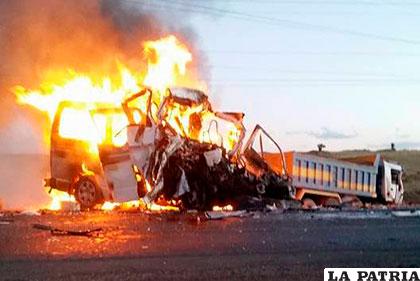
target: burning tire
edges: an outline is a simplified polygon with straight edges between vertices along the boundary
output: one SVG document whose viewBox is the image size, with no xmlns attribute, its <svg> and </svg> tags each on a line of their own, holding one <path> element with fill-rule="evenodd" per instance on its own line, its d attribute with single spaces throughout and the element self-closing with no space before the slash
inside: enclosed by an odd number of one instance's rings
<svg viewBox="0 0 420 281">
<path fill-rule="evenodd" d="M 75 197 L 77 201 L 80 205 L 81 209 L 89 209 L 93 207 L 99 202 L 100 194 L 99 190 L 95 182 L 91 179 L 87 177 L 83 176 L 79 178 L 79 179 L 75 184 L 74 191 Z"/>
</svg>

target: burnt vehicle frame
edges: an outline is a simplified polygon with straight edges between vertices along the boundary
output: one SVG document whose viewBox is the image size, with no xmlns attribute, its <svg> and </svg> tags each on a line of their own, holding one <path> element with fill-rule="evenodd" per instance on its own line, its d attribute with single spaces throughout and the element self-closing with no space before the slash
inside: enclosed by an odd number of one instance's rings
<svg viewBox="0 0 420 281">
<path fill-rule="evenodd" d="M 61 115 L 65 108 L 75 106 L 74 103 L 62 102 L 59 106 L 53 124 L 51 134 L 51 177 L 46 180 L 46 185 L 75 195 L 82 208 L 87 209 L 105 201 L 123 202 L 143 198 L 146 203 L 150 203 L 160 197 L 180 200 L 186 208 L 205 209 L 216 203 L 238 203 L 242 197 L 271 195 L 280 198 L 293 198 L 294 192 L 285 169 L 281 171 L 273 169 L 264 158 L 264 152 L 256 153 L 252 148 L 257 134 L 261 132 L 274 142 L 280 154 L 283 155 L 280 146 L 258 125 L 244 147 L 245 129 L 242 122 L 243 113 L 221 112 L 213 112 L 207 97 L 202 91 L 185 88 L 169 88 L 159 105 L 152 102 L 153 91 L 145 88 L 124 101 L 120 107 L 99 109 L 111 113 L 125 114 L 129 124 L 118 132 L 127 134 L 127 141 L 125 145 L 117 147 L 110 142 L 99 143 L 97 147 L 98 154 L 90 154 L 88 142 L 61 138 L 58 131 Z M 212 120 L 207 130 L 212 126 L 218 131 L 219 122 L 229 122 L 239 130 L 240 134 L 234 146 L 229 152 L 221 144 L 215 144 L 198 141 L 189 137 L 187 133 L 180 135 L 168 122 L 167 115 L 175 103 L 183 107 L 202 106 L 203 110 L 211 111 L 218 120 Z M 141 98 L 146 99 L 146 106 L 142 109 L 130 104 Z M 284 157 L 282 155 L 279 166 L 284 167 Z M 83 104 L 78 105 L 83 109 Z"/>
</svg>

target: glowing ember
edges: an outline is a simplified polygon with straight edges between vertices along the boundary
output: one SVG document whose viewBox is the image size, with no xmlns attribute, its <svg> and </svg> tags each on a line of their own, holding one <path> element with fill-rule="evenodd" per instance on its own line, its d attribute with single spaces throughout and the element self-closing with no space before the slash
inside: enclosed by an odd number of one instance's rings
<svg viewBox="0 0 420 281">
<path fill-rule="evenodd" d="M 101 206 L 101 210 L 106 211 L 111 211 L 115 209 L 126 210 L 137 209 L 141 207 L 142 205 L 141 200 L 133 200 L 135 201 L 121 202 L 123 203 L 110 202 L 106 202 Z"/>
<path fill-rule="evenodd" d="M 232 205 L 228 204 L 230 205 L 222 206 L 222 207 L 215 205 L 217 206 L 213 206 L 212 210 L 215 211 L 232 211 L 234 210 Z"/>
<path fill-rule="evenodd" d="M 76 201 L 73 195 L 69 195 L 68 193 L 56 190 L 51 190 L 51 191 L 49 194 L 52 200 L 47 209 L 54 211 L 56 211 L 62 209 L 62 206 L 63 202 L 76 202 Z"/>
<path fill-rule="evenodd" d="M 106 202 L 101 206 L 101 210 L 106 211 L 111 211 L 118 208 L 119 210 L 126 211 L 137 209 L 142 209 L 152 211 L 152 212 L 157 211 L 179 211 L 179 208 L 175 206 L 165 205 L 165 206 L 154 203 L 150 204 L 145 204 L 141 199 L 139 200 L 131 201 L 120 203 L 110 202 Z"/>
<path fill-rule="evenodd" d="M 110 202 L 106 202 L 101 206 L 101 210 L 108 211 L 110 211 L 114 209 L 120 205 L 119 203 Z"/>
<path fill-rule="evenodd" d="M 159 205 L 155 203 L 154 203 L 147 205 L 147 209 L 151 211 L 179 211 L 179 208 L 174 206 L 165 206 Z"/>
</svg>

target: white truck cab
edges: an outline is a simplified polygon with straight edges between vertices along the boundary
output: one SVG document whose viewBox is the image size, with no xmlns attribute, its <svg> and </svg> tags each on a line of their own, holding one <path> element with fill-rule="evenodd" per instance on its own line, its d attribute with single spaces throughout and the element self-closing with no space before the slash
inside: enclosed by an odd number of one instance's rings
<svg viewBox="0 0 420 281">
<path fill-rule="evenodd" d="M 402 181 L 402 177 L 403 171 L 402 166 L 395 163 L 393 163 L 383 160 L 379 167 L 378 176 L 377 181 L 378 179 L 378 188 L 380 193 L 383 200 L 388 203 L 392 202 L 398 204 L 402 203 L 404 190 Z"/>
</svg>

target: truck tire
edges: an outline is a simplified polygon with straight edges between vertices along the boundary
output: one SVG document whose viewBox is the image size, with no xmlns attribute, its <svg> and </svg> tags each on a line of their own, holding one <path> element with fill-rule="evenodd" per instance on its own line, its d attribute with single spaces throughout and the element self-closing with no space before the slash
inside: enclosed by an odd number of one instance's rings
<svg viewBox="0 0 420 281">
<path fill-rule="evenodd" d="M 92 208 L 99 202 L 100 194 L 98 187 L 94 180 L 88 177 L 84 176 L 81 176 L 75 184 L 74 191 L 75 197 L 77 201 L 80 205 L 81 209 L 84 210 Z"/>
<path fill-rule="evenodd" d="M 324 207 L 333 208 L 339 208 L 341 204 L 340 205 L 340 201 L 336 198 L 335 198 L 330 197 L 326 198 L 323 204 Z"/>
<path fill-rule="evenodd" d="M 305 209 L 316 209 L 317 207 L 316 203 L 310 198 L 304 198 L 302 201 L 302 208 Z"/>
<path fill-rule="evenodd" d="M 356 208 L 358 209 L 362 208 L 364 204 L 363 203 L 357 196 L 356 196 L 347 195 L 342 197 L 342 207 L 352 208 Z"/>
</svg>

